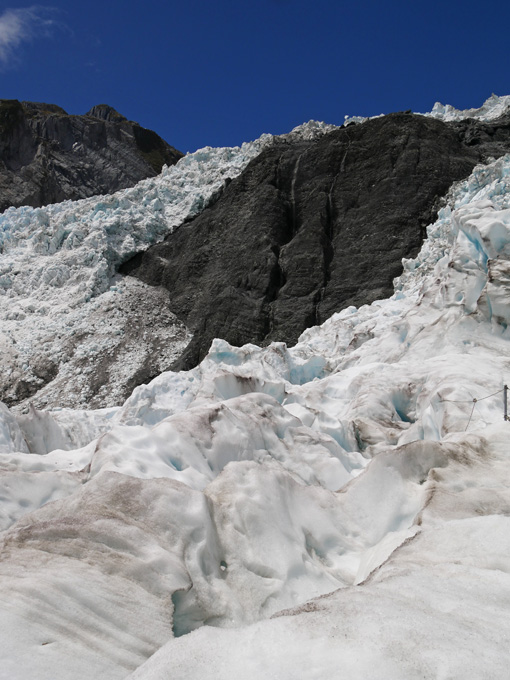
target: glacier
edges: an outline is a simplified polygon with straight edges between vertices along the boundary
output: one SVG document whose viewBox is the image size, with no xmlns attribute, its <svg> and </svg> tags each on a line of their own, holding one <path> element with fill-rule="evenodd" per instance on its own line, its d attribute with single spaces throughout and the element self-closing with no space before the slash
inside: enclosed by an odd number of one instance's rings
<svg viewBox="0 0 510 680">
<path fill-rule="evenodd" d="M 508 284 L 510 273 L 510 154 L 475 170 L 468 179 L 453 186 L 416 259 L 406 261 L 391 298 L 336 313 L 321 326 L 307 329 L 293 349 L 279 343 L 237 348 L 217 339 L 202 364 L 187 372 L 166 372 L 136 389 L 122 405 L 99 408 L 15 411 L 0 404 L 0 594 L 1 668 L 6 678 L 75 679 L 98 677 L 140 680 L 246 678 L 506 678 L 509 660 L 510 600 L 510 524 L 509 423 L 503 419 L 504 386 L 510 381 Z M 87 290 L 62 286 L 53 294 L 67 308 L 63 314 L 37 314 L 28 326 L 1 325 L 21 345 L 27 329 L 47 318 L 56 336 L 61 317 L 67 320 L 104 297 L 117 294 L 113 264 L 130 249 L 118 229 L 118 240 L 104 251 L 104 284 L 96 276 L 86 279 Z M 19 263 L 38 260 L 32 246 L 44 242 L 48 258 L 68 255 L 65 248 L 50 246 L 64 215 L 81 209 L 87 226 L 94 201 L 48 207 L 50 230 L 38 230 L 22 208 L 4 214 L 34 236 L 25 243 L 10 230 L 3 251 Z M 35 310 L 45 304 L 51 283 L 24 279 Z M 1 299 L 13 311 L 23 292 L 10 283 Z M 490 115 L 504 98 L 492 98 L 479 115 Z M 158 236 L 140 223 L 139 244 Z M 136 186 L 140 201 L 157 179 Z M 97 233 L 108 234 L 107 217 Z"/>
</svg>

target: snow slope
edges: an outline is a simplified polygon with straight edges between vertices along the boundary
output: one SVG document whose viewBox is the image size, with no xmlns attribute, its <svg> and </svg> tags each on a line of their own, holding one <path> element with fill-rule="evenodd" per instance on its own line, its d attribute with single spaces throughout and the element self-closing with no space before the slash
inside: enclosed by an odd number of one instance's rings
<svg viewBox="0 0 510 680">
<path fill-rule="evenodd" d="M 338 313 L 320 327 L 308 329 L 292 350 L 281 344 L 235 348 L 216 340 L 207 358 L 191 372 L 161 374 L 149 384 L 138 387 L 121 407 L 85 412 L 65 410 L 16 416 L 4 406 L 0 411 L 1 556 L 0 561 L 0 667 L 7 678 L 132 678 L 137 680 L 242 678 L 507 678 L 509 660 L 510 602 L 509 519 L 510 513 L 509 424 L 503 420 L 503 386 L 509 381 L 510 155 L 475 170 L 469 179 L 453 188 L 417 259 L 407 262 L 392 298 Z"/>
</svg>

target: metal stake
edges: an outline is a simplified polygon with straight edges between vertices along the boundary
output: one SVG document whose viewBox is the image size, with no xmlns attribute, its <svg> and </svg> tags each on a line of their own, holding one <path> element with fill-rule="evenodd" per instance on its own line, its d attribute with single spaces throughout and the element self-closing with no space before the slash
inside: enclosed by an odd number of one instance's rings
<svg viewBox="0 0 510 680">
<path fill-rule="evenodd" d="M 509 420 L 508 413 L 508 387 L 505 383 L 504 388 L 504 420 L 507 421 Z"/>
</svg>

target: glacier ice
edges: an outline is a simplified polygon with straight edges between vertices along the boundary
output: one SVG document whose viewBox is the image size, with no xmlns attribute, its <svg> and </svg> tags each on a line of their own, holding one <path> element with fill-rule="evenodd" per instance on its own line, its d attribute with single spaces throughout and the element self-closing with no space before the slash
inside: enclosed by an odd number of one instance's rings
<svg viewBox="0 0 510 680">
<path fill-rule="evenodd" d="M 17 415 L 3 406 L 0 410 L 0 544 L 0 599 L 1 663 L 9 677 L 73 680 L 92 676 L 144 680 L 244 677 L 371 677 L 376 667 L 384 678 L 453 677 L 507 678 L 510 606 L 508 424 L 503 421 L 502 389 L 509 377 L 507 286 L 510 250 L 510 155 L 475 170 L 469 179 L 453 187 L 417 258 L 406 263 L 391 298 L 335 314 L 321 326 L 306 330 L 292 350 L 281 343 L 237 348 L 217 339 L 205 360 L 191 372 L 165 373 L 139 388 L 119 407 L 85 412 L 66 409 Z"/>
<path fill-rule="evenodd" d="M 472 118 L 488 122 L 504 114 L 510 105 L 510 96 L 500 96 L 493 94 L 483 104 L 481 107 L 464 110 L 459 110 L 450 105 L 444 105 L 439 102 L 435 103 L 431 112 L 426 114 L 445 121 L 456 121 L 468 118 Z"/>
</svg>

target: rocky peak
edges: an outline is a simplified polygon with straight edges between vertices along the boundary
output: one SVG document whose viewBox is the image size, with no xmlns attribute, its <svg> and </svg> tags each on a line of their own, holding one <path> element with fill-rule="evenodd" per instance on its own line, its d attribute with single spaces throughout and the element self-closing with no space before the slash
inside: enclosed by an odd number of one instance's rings
<svg viewBox="0 0 510 680">
<path fill-rule="evenodd" d="M 84 116 L 70 115 L 58 105 L 2 99 L 0 103 L 0 212 L 11 206 L 29 205 L 35 207 L 70 199 L 77 199 L 109 193 L 132 186 L 142 179 L 159 174 L 164 164 L 173 165 L 184 155 L 168 144 L 154 132 L 128 120 L 108 105 L 102 104 L 95 106 Z"/>
<path fill-rule="evenodd" d="M 106 104 L 100 104 L 91 108 L 85 115 L 89 116 L 103 120 L 114 122 L 127 122 L 127 119 L 118 112 L 112 107 Z"/>
</svg>

